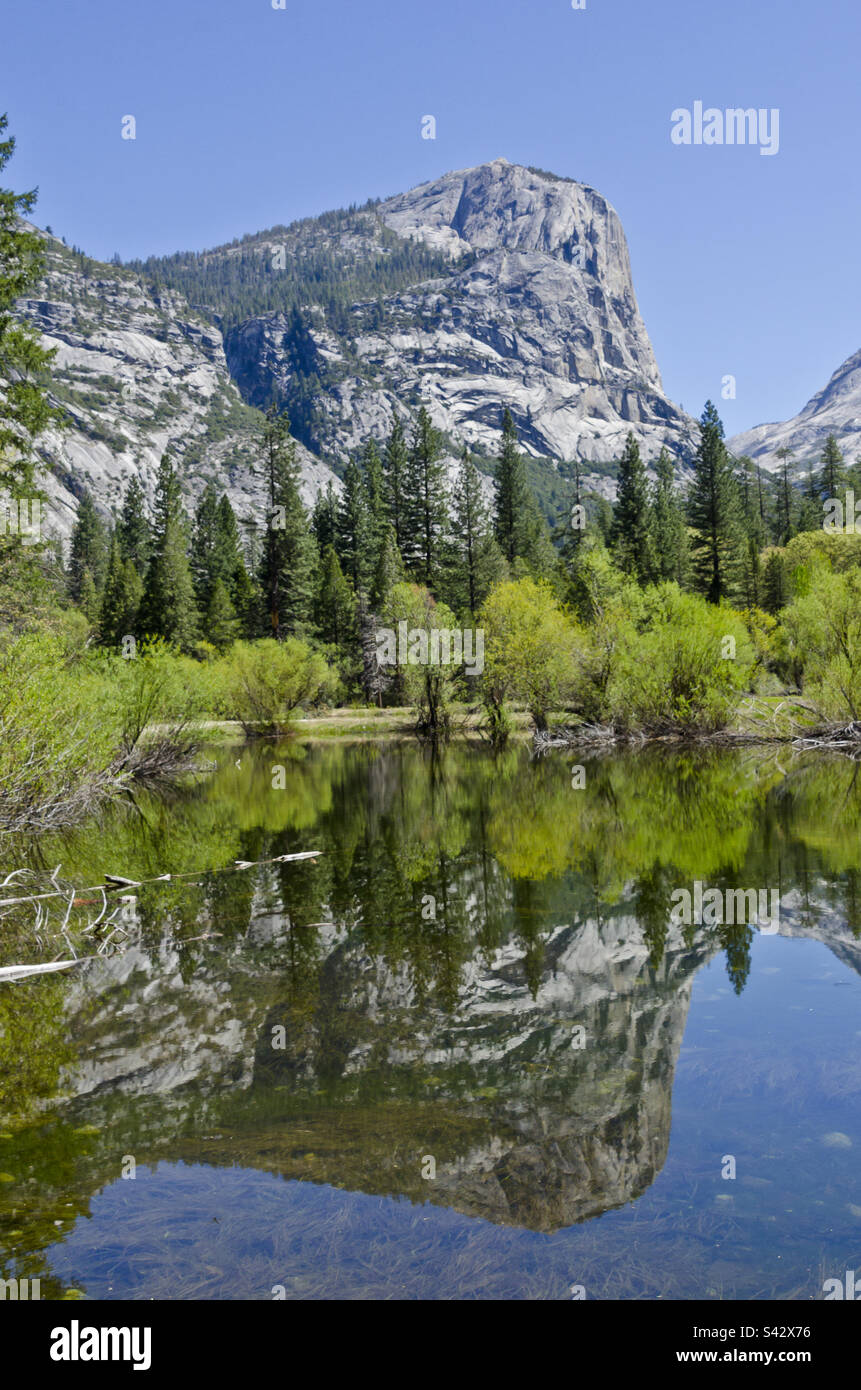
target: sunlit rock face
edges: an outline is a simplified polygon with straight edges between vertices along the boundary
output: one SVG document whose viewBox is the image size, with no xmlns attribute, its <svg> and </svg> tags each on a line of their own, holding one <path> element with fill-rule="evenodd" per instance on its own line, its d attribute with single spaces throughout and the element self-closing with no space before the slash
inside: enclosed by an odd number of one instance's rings
<svg viewBox="0 0 861 1390">
<path fill-rule="evenodd" d="M 312 371 L 326 387 L 307 443 L 329 458 L 386 433 L 396 415 L 410 416 L 423 403 L 456 452 L 464 444 L 492 455 L 498 447 L 501 411 L 510 409 L 527 453 L 552 460 L 610 461 L 620 456 L 627 432 L 633 431 L 651 460 L 664 444 L 679 461 L 690 459 L 695 423 L 666 398 L 648 336 L 637 306 L 624 234 L 616 212 L 595 189 L 499 160 L 450 174 L 378 204 L 367 224 L 367 243 L 356 254 L 371 255 L 380 222 L 399 236 L 421 242 L 451 258 L 452 273 L 351 309 L 348 330 L 334 327 L 320 306 L 308 309 L 302 350 L 305 373 Z M 274 389 L 289 400 L 296 386 L 296 346 L 285 314 L 259 315 L 231 330 L 226 337 L 227 359 L 246 399 L 263 405 Z"/>
<path fill-rule="evenodd" d="M 51 397 L 65 412 L 65 427 L 49 429 L 39 441 L 51 531 L 68 540 L 80 496 L 88 489 L 104 516 L 116 515 L 131 475 L 137 474 L 151 500 L 160 457 L 168 449 L 175 457 L 191 505 L 209 480 L 226 492 L 239 516 L 260 523 L 264 516 L 263 475 L 256 446 L 260 416 L 275 396 L 289 411 L 299 448 L 303 495 L 310 504 L 370 437 L 381 441 L 398 417 L 409 426 L 423 404 L 442 433 L 450 467 L 466 445 L 490 463 L 498 450 L 503 410 L 511 410 L 524 450 L 549 468 L 578 458 L 591 485 L 609 496 L 614 486 L 605 466 L 620 456 L 629 430 L 637 436 L 649 464 L 666 445 L 684 476 L 695 445 L 696 423 L 667 399 L 634 292 L 626 242 L 618 215 L 601 195 L 588 186 L 498 160 L 444 177 L 349 215 L 348 227 L 333 213 L 205 253 L 210 268 L 243 255 L 252 282 L 271 280 L 273 255 L 297 266 L 322 252 L 336 256 L 328 272 L 334 292 L 349 265 L 383 264 L 397 246 L 417 242 L 434 253 L 435 275 L 334 311 L 317 285 L 319 302 L 239 319 L 235 311 L 223 336 L 223 315 L 133 268 L 95 262 L 44 232 L 48 271 L 40 288 L 17 306 L 56 350 Z M 169 280 L 171 263 L 151 262 L 149 268 Z"/>
<path fill-rule="evenodd" d="M 848 463 L 854 462 L 861 450 L 861 349 L 838 367 L 824 388 L 817 392 L 797 415 L 785 422 L 761 424 L 734 436 L 729 442 L 729 449 L 738 456 L 749 456 L 770 470 L 777 470 L 782 464 L 776 456 L 777 449 L 785 447 L 792 450 L 796 464 L 818 465 L 828 434 L 835 435 Z"/>
<path fill-rule="evenodd" d="M 48 272 L 37 293 L 19 302 L 18 311 L 41 332 L 44 346 L 56 349 L 49 395 L 66 419 L 39 437 L 40 483 L 48 497 L 47 530 L 67 541 L 83 491 L 89 491 L 104 517 L 116 516 L 131 477 L 137 474 L 151 503 L 160 458 L 169 449 L 180 471 L 188 504 L 192 505 L 209 479 L 228 495 L 239 517 L 265 523 L 265 490 L 257 440 L 260 418 L 244 405 L 228 371 L 220 328 L 195 310 L 173 289 L 156 290 L 128 269 L 91 261 L 44 233 Z M 309 503 L 329 481 L 341 486 L 330 470 L 299 445 L 303 495 Z"/>
</svg>

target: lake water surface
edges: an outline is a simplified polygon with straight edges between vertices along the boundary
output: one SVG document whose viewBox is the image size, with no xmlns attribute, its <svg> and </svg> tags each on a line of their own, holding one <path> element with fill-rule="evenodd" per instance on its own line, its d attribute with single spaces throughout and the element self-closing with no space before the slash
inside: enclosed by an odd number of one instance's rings
<svg viewBox="0 0 861 1390">
<path fill-rule="evenodd" d="M 824 1281 L 861 1267 L 861 778 L 854 762 L 764 749 L 636 752 L 533 760 L 522 745 L 499 756 L 457 745 L 436 756 L 414 745 L 267 745 L 218 751 L 215 771 L 177 790 L 145 794 L 72 833 L 4 844 L 5 869 L 55 870 L 82 890 L 110 875 L 191 875 L 139 888 L 127 913 L 128 939 L 80 936 L 101 900 L 75 903 L 67 929 L 79 953 L 97 957 L 69 972 L 0 987 L 0 1278 L 40 1278 L 42 1296 L 158 1299 L 475 1298 L 822 1299 Z M 695 885 L 780 892 L 779 933 L 745 923 L 675 924 L 672 893 Z M 0 925 L 0 964 L 62 957 L 64 904 L 37 923 L 30 904 L 7 912 Z M 317 849 L 317 861 L 259 865 L 255 862 Z"/>
</svg>

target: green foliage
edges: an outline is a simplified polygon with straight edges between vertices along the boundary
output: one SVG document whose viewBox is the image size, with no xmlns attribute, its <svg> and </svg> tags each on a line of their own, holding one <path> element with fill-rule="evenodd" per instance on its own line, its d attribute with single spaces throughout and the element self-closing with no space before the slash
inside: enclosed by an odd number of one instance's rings
<svg viewBox="0 0 861 1390">
<path fill-rule="evenodd" d="M 700 423 L 701 438 L 694 461 L 694 478 L 688 497 L 688 514 L 692 532 L 691 547 L 694 578 L 697 588 L 715 605 L 734 595 L 738 584 L 742 531 L 741 505 L 736 477 L 724 443 L 723 427 L 713 403 L 707 402 Z"/>
<path fill-rule="evenodd" d="M 790 657 L 801 674 L 803 693 L 814 701 L 823 717 L 837 720 L 861 718 L 861 569 L 853 568 L 841 573 L 833 572 L 823 565 L 813 570 L 807 591 L 792 602 L 783 612 L 782 621 L 788 640 Z"/>
<path fill-rule="evenodd" d="M 37 631 L 0 641 L 0 829 L 59 822 L 87 807 L 94 785 L 106 785 L 119 743 L 119 724 L 111 709 L 110 688 L 90 666 L 68 650 L 60 635 Z"/>
<path fill-rule="evenodd" d="M 449 608 L 435 600 L 427 589 L 411 583 L 397 583 L 390 591 L 380 611 L 380 625 L 397 634 L 399 623 L 406 623 L 408 632 L 422 633 L 427 643 L 426 659 L 418 660 L 423 654 L 418 646 L 412 654 L 408 651 L 406 664 L 398 663 L 396 668 L 399 689 L 405 700 L 417 710 L 417 727 L 419 732 L 434 738 L 447 736 L 450 725 L 450 709 L 459 668 L 433 659 L 430 641 L 432 631 L 452 631 L 457 628 L 457 620 Z"/>
<path fill-rule="evenodd" d="M 38 284 L 44 269 L 44 255 L 41 237 L 22 226 L 22 220 L 30 214 L 36 202 L 36 191 L 20 194 L 0 188 L 0 398 L 2 405 L 0 424 L 0 492 L 21 498 L 33 488 L 32 440 L 48 425 L 53 413 L 47 400 L 44 378 L 56 351 L 42 349 L 37 331 L 13 316 L 12 310 L 17 301 Z M 13 157 L 15 138 L 0 139 L 0 174 Z M 0 118 L 0 138 L 7 129 L 9 119 L 4 114 Z M 4 537 L 1 543 L 4 551 L 12 546 Z"/>
<path fill-rule="evenodd" d="M 185 651 L 191 651 L 198 636 L 199 621 L 188 555 L 188 520 L 183 507 L 180 482 L 170 456 L 166 453 L 162 458 L 159 468 L 152 533 L 152 552 L 137 624 L 137 634 L 141 639 L 159 637 Z"/>
<path fill-rule="evenodd" d="M 261 442 L 261 448 L 269 499 L 269 513 L 260 568 L 260 580 L 264 598 L 266 616 L 265 629 L 274 639 L 305 634 L 308 625 L 313 598 L 314 542 L 299 491 L 295 443 L 290 436 L 289 418 L 273 404 L 266 413 Z"/>
<path fill-rule="evenodd" d="M 511 564 L 520 558 L 537 577 L 546 568 L 550 558 L 550 547 L 527 480 L 525 461 L 519 450 L 517 434 L 510 412 L 506 409 L 503 414 L 501 450 L 496 469 L 494 525 L 496 538 L 504 558 Z"/>
<path fill-rule="evenodd" d="M 106 646 L 118 646 L 125 637 L 133 635 L 137 629 L 138 614 L 143 596 L 143 585 L 138 571 L 132 560 L 123 558 L 119 543 L 115 537 L 112 544 L 106 580 L 101 600 L 98 629 L 99 641 Z"/>
<path fill-rule="evenodd" d="M 74 601 L 81 603 L 88 576 L 90 584 L 97 594 L 103 589 L 108 562 L 108 550 L 107 533 L 104 523 L 99 516 L 89 493 L 85 493 L 80 502 L 71 540 L 68 577 L 70 595 Z"/>
<path fill-rule="evenodd" d="M 452 514 L 451 567 L 448 583 L 457 610 L 475 614 L 495 582 L 504 577 L 505 564 L 493 534 L 489 514 L 484 500 L 478 471 L 468 451 L 464 450 L 454 485 Z"/>
<path fill-rule="evenodd" d="M 683 593 L 675 584 L 667 583 L 645 591 L 644 626 L 617 647 L 615 664 L 606 691 L 605 717 L 619 729 L 637 729 L 649 732 L 710 732 L 723 728 L 734 714 L 740 694 L 749 689 L 758 654 L 743 615 L 729 608 L 713 606 L 697 595 Z"/>
<path fill-rule="evenodd" d="M 653 578 L 656 565 L 653 542 L 653 529 L 647 477 L 636 439 L 629 432 L 624 452 L 619 464 L 617 500 L 615 505 L 610 541 L 616 561 L 622 571 L 633 576 L 642 584 Z"/>
<path fill-rule="evenodd" d="M 247 733 L 274 733 L 288 731 L 294 710 L 323 698 L 334 688 L 334 676 L 324 659 L 300 639 L 286 638 L 282 641 L 267 639 L 254 643 L 237 642 L 224 660 L 224 679 L 232 717 L 239 719 Z"/>
<path fill-rule="evenodd" d="M 445 467 L 442 461 L 442 437 L 432 424 L 426 408 L 421 406 L 416 420 L 407 469 L 408 519 L 403 554 L 408 568 L 423 585 L 435 592 L 439 589 L 448 522 L 448 506 Z"/>
<path fill-rule="evenodd" d="M 576 656 L 582 638 L 578 627 L 560 606 L 549 585 L 525 577 L 497 585 L 482 605 L 479 620 L 485 632 L 485 664 L 482 682 L 485 705 L 494 731 L 505 727 L 504 708 L 506 702 L 517 701 L 526 704 L 539 728 L 545 727 L 548 713 L 563 706 L 573 689 Z"/>
</svg>

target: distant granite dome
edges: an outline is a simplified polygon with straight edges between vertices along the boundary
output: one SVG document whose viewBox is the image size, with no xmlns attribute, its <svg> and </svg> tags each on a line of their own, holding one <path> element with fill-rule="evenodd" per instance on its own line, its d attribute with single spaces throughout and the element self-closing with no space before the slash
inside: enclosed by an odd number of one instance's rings
<svg viewBox="0 0 861 1390">
<path fill-rule="evenodd" d="M 526 451 L 537 457 L 607 462 L 620 456 L 627 432 L 633 430 L 650 459 L 665 444 L 678 459 L 688 458 L 694 446 L 694 422 L 667 399 L 633 289 L 626 242 L 618 216 L 603 197 L 590 187 L 499 160 L 447 175 L 379 203 L 366 216 L 367 255 L 378 249 L 380 225 L 443 256 L 451 264 L 432 280 L 354 305 L 345 324 L 333 324 L 322 305 L 308 305 L 299 366 L 295 326 L 283 312 L 256 316 L 227 332 L 225 346 L 229 367 L 247 400 L 262 404 L 275 388 L 289 403 L 310 373 L 324 383 L 326 393 L 304 443 L 331 459 L 388 430 L 396 414 L 409 415 L 423 402 L 456 451 L 464 444 L 492 454 L 498 445 L 502 409 L 510 409 Z M 313 236 L 313 222 L 302 239 Z"/>
<path fill-rule="evenodd" d="M 861 349 L 839 366 L 825 387 L 810 399 L 800 413 L 785 423 L 762 424 L 736 435 L 729 442 L 729 447 L 736 456 L 746 455 L 772 469 L 780 467 L 774 451 L 784 446 L 793 449 L 796 461 L 800 463 L 816 463 L 820 459 L 827 435 L 834 434 L 848 462 L 854 461 L 861 453 Z"/>
</svg>

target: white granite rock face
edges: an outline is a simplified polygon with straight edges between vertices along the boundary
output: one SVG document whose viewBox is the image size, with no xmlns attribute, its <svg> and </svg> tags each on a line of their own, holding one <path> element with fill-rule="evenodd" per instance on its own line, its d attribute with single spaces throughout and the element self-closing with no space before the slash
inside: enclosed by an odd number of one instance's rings
<svg viewBox="0 0 861 1390">
<path fill-rule="evenodd" d="M 316 370 L 326 386 L 315 444 L 324 457 L 342 456 L 388 431 L 396 414 L 410 416 L 423 402 L 456 451 L 465 443 L 492 456 L 498 447 L 502 409 L 510 408 L 526 451 L 539 458 L 609 462 L 618 456 L 631 429 L 651 460 L 665 444 L 678 459 L 686 460 L 694 449 L 695 423 L 667 399 L 633 290 L 626 242 L 617 214 L 593 188 L 497 161 L 449 175 L 379 204 L 377 214 L 387 228 L 452 256 L 452 274 L 351 309 L 349 333 L 335 333 L 319 307 L 306 311 Z M 293 381 L 286 315 L 268 314 L 250 320 L 226 334 L 227 361 L 246 398 L 261 404 L 274 388 L 289 397 Z"/>
<path fill-rule="evenodd" d="M 776 450 L 784 446 L 793 449 L 796 463 L 818 463 L 827 437 L 831 432 L 835 435 L 847 461 L 852 463 L 861 453 L 861 349 L 838 367 L 825 387 L 811 398 L 800 413 L 787 422 L 763 424 L 736 435 L 728 441 L 729 448 L 737 456 L 747 455 L 769 469 L 777 469 L 781 463 L 775 456 Z"/>
<path fill-rule="evenodd" d="M 174 452 L 190 506 L 210 479 L 229 496 L 239 518 L 264 523 L 265 496 L 261 470 L 255 465 L 255 437 L 260 418 L 244 404 L 228 372 L 220 330 L 196 313 L 175 290 L 155 293 L 130 271 L 81 258 L 53 237 L 45 236 L 49 270 L 37 296 L 20 301 L 19 311 L 41 331 L 44 346 L 58 349 L 52 372 L 51 398 L 66 414 L 66 424 L 49 429 L 37 442 L 43 471 L 39 479 L 48 496 L 47 529 L 68 541 L 80 497 L 87 489 L 104 515 L 116 515 L 131 477 L 137 473 L 151 502 L 160 458 L 167 448 Z M 330 470 L 299 445 L 303 493 L 309 503 L 329 480 L 341 486 Z"/>
</svg>

